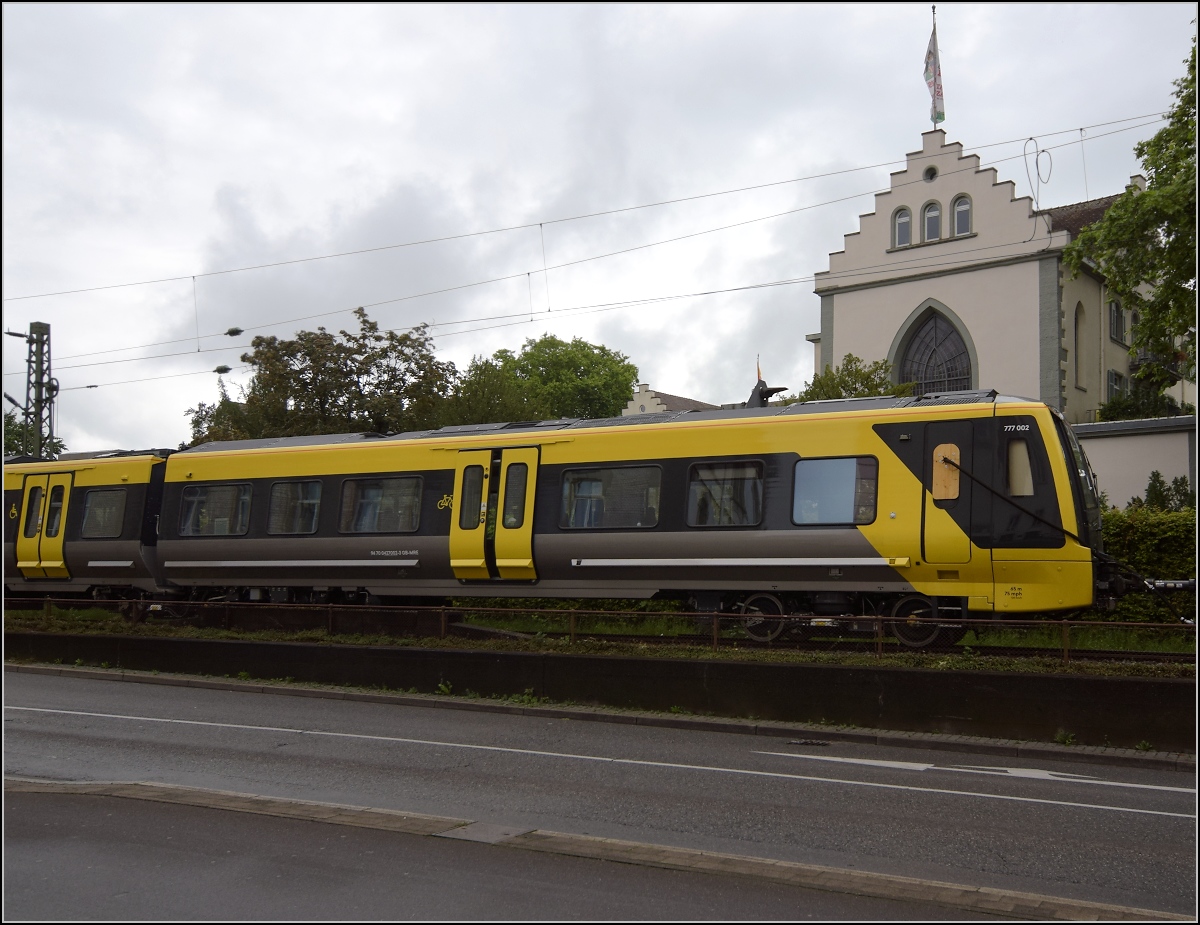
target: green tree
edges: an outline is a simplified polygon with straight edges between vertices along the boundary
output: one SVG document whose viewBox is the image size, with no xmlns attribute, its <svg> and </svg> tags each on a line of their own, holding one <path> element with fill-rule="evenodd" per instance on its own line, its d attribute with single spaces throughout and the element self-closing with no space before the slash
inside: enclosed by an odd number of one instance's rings
<svg viewBox="0 0 1200 925">
<path fill-rule="evenodd" d="M 9 409 L 4 411 L 3 422 L 4 457 L 13 456 L 24 454 L 26 446 L 33 447 L 36 443 L 36 433 L 30 423 L 18 416 L 15 410 Z M 49 447 L 49 458 L 56 458 L 67 449 L 61 438 L 53 437 Z"/>
<path fill-rule="evenodd" d="M 537 340 L 527 339 L 519 353 L 500 349 L 489 359 L 477 356 L 457 385 L 451 415 L 455 423 L 471 423 L 566 418 L 599 418 L 619 415 L 632 396 L 639 371 L 624 354 L 577 338 L 567 342 L 547 333 Z"/>
<path fill-rule="evenodd" d="M 1145 191 L 1130 189 L 1117 199 L 1102 218 L 1085 229 L 1064 251 L 1064 260 L 1075 276 L 1086 262 L 1102 272 L 1113 295 L 1119 298 L 1125 308 L 1138 312 L 1140 321 L 1133 331 L 1133 350 L 1144 351 L 1149 360 L 1134 375 L 1158 393 L 1183 378 L 1194 380 L 1196 367 L 1195 276 L 1196 258 L 1196 40 L 1194 35 L 1185 75 L 1175 82 L 1175 101 L 1167 115 L 1168 123 L 1149 140 L 1134 146 L 1148 179 Z"/>
<path fill-rule="evenodd" d="M 1157 391 L 1152 387 L 1136 385 L 1126 393 L 1115 397 L 1110 401 L 1102 404 L 1098 410 L 1097 421 L 1108 421 L 1131 420 L 1173 416 L 1195 413 L 1194 407 L 1187 403 L 1180 404 L 1174 397 Z"/>
<path fill-rule="evenodd" d="M 381 330 L 361 308 L 356 310 L 359 332 L 300 331 L 293 340 L 258 336 L 252 342 L 253 351 L 241 357 L 254 368 L 253 377 L 240 402 L 232 400 L 221 382 L 219 402 L 187 410 L 192 420 L 193 442 L 360 431 L 396 432 L 437 427 L 443 423 L 444 403 L 457 376 L 453 364 L 436 360 L 431 339 L 424 325 L 403 333 Z"/>
<path fill-rule="evenodd" d="M 816 375 L 808 385 L 796 395 L 783 397 L 782 402 L 788 404 L 799 401 L 808 401 L 892 395 L 899 396 L 912 394 L 912 383 L 894 384 L 891 379 L 892 365 L 885 360 L 877 360 L 865 366 L 863 360 L 852 354 L 846 354 L 839 367 L 826 367 L 824 371 Z"/>
<path fill-rule="evenodd" d="M 1144 498 L 1135 496 L 1131 499 L 1127 509 L 1135 510 L 1145 508 L 1156 510 L 1177 512 L 1195 508 L 1195 492 L 1191 489 L 1188 478 L 1184 476 L 1175 477 L 1169 485 L 1158 470 L 1153 470 L 1150 475 Z"/>
</svg>

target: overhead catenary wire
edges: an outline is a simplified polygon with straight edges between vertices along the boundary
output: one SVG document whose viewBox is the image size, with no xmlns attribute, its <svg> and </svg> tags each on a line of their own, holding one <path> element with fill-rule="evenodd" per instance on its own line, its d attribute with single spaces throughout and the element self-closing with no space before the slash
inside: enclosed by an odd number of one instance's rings
<svg viewBox="0 0 1200 925">
<path fill-rule="evenodd" d="M 844 280 L 873 275 L 890 270 L 903 272 L 929 270 L 978 263 L 975 255 L 985 251 L 1016 247 L 1028 241 L 1014 240 L 959 250 L 952 257 L 939 259 L 940 255 L 922 254 L 892 262 L 860 267 L 852 271 L 825 272 L 827 280 Z M 566 307 L 553 310 L 554 316 L 596 313 L 664 302 L 729 294 L 813 282 L 818 274 L 801 276 L 729 287 Z M 441 332 L 435 336 L 442 338 L 531 323 L 546 315 L 533 316 L 531 302 L 529 318 L 522 312 L 453 321 L 422 323 L 428 329 L 495 321 L 503 322 L 462 330 Z M 133 358 L 59 368 L 72 369 L 126 362 L 195 355 L 190 351 L 180 353 Z M 204 351 L 211 352 L 245 349 L 245 345 L 231 345 Z M 1029 256 L 1031 252 L 1001 255 L 998 260 Z M 22 374 L 16 371 L 5 375 Z"/>
<path fill-rule="evenodd" d="M 546 276 L 547 284 L 547 313 L 551 313 L 548 286 L 548 270 L 559 269 L 632 252 L 760 222 L 870 195 L 877 195 L 919 183 L 924 183 L 922 178 L 899 184 L 893 185 L 885 189 L 870 190 L 828 200 L 720 226 L 631 247 L 548 266 L 545 264 L 544 239 L 543 240 L 543 272 Z M 364 304 L 361 308 L 376 307 L 460 290 L 518 278 L 521 274 L 528 276 L 528 270 L 518 273 L 510 274 L 434 290 Z M 246 330 L 256 330 L 341 314 L 355 310 L 351 308 L 340 308 L 324 312 L 250 327 Z M 62 369 L 73 369 L 86 367 L 175 357 L 188 354 L 175 353 L 146 357 L 135 357 L 58 367 Z M 1021 154 L 995 160 L 986 165 L 961 167 L 957 170 L 944 172 L 943 176 L 966 171 L 985 171 L 1000 163 L 1025 157 L 1025 151 Z M 196 352 L 219 352 L 234 349 L 244 349 L 244 346 L 231 345 L 218 348 L 199 349 L 199 344 Z M 1045 151 L 1083 143 L 1082 138 L 1041 150 Z M 1121 128 L 1105 134 L 1114 134 L 1143 127 L 1153 122 Z M 746 287 L 735 287 L 721 291 L 726 292 L 743 291 L 750 288 L 756 288 L 760 285 L 774 285 L 779 283 L 757 285 Z M 802 277 L 785 283 L 790 285 L 796 282 L 811 280 L 815 277 Z M 63 360 L 97 354 L 90 353 L 64 357 Z M 128 348 L 115 348 L 106 352 L 117 352 L 128 349 L 141 349 L 134 347 Z M 1011 246 L 1019 242 L 1008 242 L 994 247 Z M 3 375 L 20 375 L 22 371 L 11 371 Z M 173 341 L 160 342 L 164 344 L 192 339 L 190 337 Z M 229 331 L 221 334 L 204 335 L 204 337 L 224 336 Z M 443 324 L 460 324 L 469 322 L 447 322 Z M 624 304 L 640 304 L 635 300 Z M 1128 120 L 1117 120 L 1114 124 Z M 448 333 L 439 336 L 452 336 Z M 1065 134 L 1065 131 L 1053 134 Z M 477 330 L 487 330 L 491 327 Z M 467 332 L 460 331 L 453 334 Z"/>
<path fill-rule="evenodd" d="M 752 191 L 880 168 L 939 155 L 917 154 L 903 160 L 898 159 L 821 173 L 634 205 L 544 220 L 394 244 L 197 273 L 58 291 L 4 297 L 3 301 L 17 301 L 180 281 L 191 278 L 224 275 L 392 250 L 527 229 L 537 226 L 583 220 Z M 1072 128 L 979 145 L 962 145 L 974 151 L 1027 141 L 1029 137 L 1048 138 L 1080 131 Z M 1092 124 L 1084 128 L 1098 128 L 1150 118 L 1164 119 L 1162 113 L 1153 113 Z M 1132 126 L 1120 131 L 1143 127 Z M 1112 133 L 1094 136 L 1098 138 Z"/>
</svg>

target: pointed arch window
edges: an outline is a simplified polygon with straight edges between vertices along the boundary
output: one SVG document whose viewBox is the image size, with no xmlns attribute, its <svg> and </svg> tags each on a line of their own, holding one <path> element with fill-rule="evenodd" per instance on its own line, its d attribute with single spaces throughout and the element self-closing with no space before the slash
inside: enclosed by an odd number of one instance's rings
<svg viewBox="0 0 1200 925">
<path fill-rule="evenodd" d="M 954 212 L 954 235 L 959 236 L 966 235 L 971 233 L 971 200 L 965 196 L 962 196 L 955 201 L 953 210 Z"/>
<path fill-rule="evenodd" d="M 938 240 L 941 236 L 940 229 L 940 206 L 936 203 L 931 203 L 925 207 L 923 212 L 924 228 L 924 239 L 926 242 Z"/>
<path fill-rule="evenodd" d="M 894 247 L 905 247 L 911 245 L 912 241 L 911 220 L 911 214 L 909 210 L 905 208 L 897 211 L 894 220 Z"/>
<path fill-rule="evenodd" d="M 919 326 L 906 347 L 900 367 L 901 382 L 914 382 L 914 394 L 918 396 L 928 392 L 943 392 L 971 389 L 971 365 L 969 352 L 963 338 L 944 316 L 934 311 L 926 321 Z"/>
</svg>

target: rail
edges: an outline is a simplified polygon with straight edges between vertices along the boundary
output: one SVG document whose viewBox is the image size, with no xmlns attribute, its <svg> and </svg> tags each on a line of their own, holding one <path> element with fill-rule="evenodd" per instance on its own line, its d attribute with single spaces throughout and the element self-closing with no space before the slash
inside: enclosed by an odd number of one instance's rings
<svg viewBox="0 0 1200 925">
<path fill-rule="evenodd" d="M 1055 656 L 1064 661 L 1104 658 L 1149 661 L 1195 661 L 1195 625 L 1060 619 L 1011 619 L 995 617 L 954 621 L 946 618 L 837 615 L 828 617 L 760 615 L 753 618 L 759 640 L 746 635 L 746 618 L 739 614 L 672 611 L 588 610 L 460 605 L 292 604 L 259 602 L 100 600 L 46 597 L 39 600 L 5 600 L 5 611 L 37 611 L 49 619 L 57 611 L 85 612 L 94 608 L 119 613 L 126 621 L 214 627 L 232 631 L 323 631 L 324 635 L 409 636 L 542 637 L 642 643 L 659 645 L 710 644 L 714 652 L 722 646 L 873 653 L 878 658 L 897 652 L 967 653 L 997 656 Z M 906 644 L 895 629 L 898 622 L 910 633 L 915 627 L 928 626 L 930 642 L 920 645 Z M 1172 651 L 1129 646 L 1130 641 L 1147 639 L 1153 633 L 1158 640 L 1179 639 Z M 616 625 L 636 630 L 641 622 L 642 633 L 613 630 Z M 974 641 L 960 645 L 965 633 L 974 633 Z M 1097 645 L 1097 637 L 1107 637 L 1108 645 Z"/>
</svg>

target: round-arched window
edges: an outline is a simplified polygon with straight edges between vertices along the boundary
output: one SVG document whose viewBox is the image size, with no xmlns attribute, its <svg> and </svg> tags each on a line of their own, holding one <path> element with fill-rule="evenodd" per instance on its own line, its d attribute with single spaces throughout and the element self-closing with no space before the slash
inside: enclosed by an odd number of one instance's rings
<svg viewBox="0 0 1200 925">
<path fill-rule="evenodd" d="M 969 199 L 965 197 L 961 197 L 954 203 L 954 232 L 955 236 L 966 235 L 971 233 L 971 203 Z"/>
<path fill-rule="evenodd" d="M 901 247 L 908 246 L 912 243 L 911 230 L 911 214 L 908 209 L 901 209 L 896 213 L 894 223 L 894 247 Z"/>
<path fill-rule="evenodd" d="M 969 353 L 963 338 L 944 316 L 934 312 L 915 332 L 909 342 L 900 365 L 901 382 L 914 382 L 914 394 L 918 396 L 928 392 L 941 392 L 967 390 L 971 388 L 971 365 Z"/>
<path fill-rule="evenodd" d="M 936 203 L 931 203 L 924 208 L 924 241 L 930 241 L 938 240 L 940 237 L 940 206 Z"/>
</svg>

